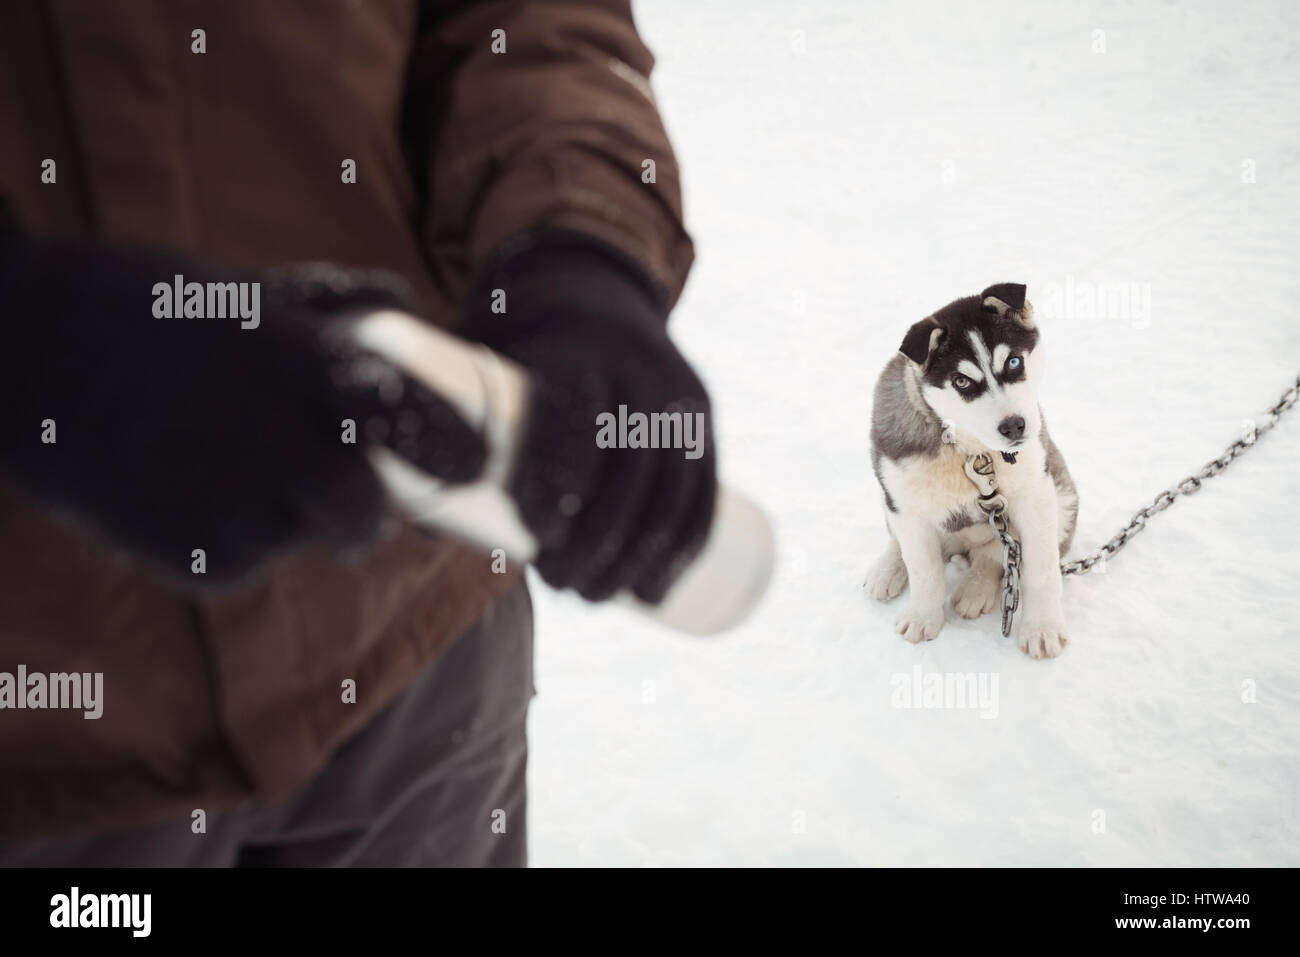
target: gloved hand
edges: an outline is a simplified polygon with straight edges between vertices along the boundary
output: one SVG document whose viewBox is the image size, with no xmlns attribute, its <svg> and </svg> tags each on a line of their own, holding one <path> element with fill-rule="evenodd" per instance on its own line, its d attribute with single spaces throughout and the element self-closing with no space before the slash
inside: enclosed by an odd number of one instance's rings
<svg viewBox="0 0 1300 957">
<path fill-rule="evenodd" d="M 0 235 L 0 425 L 0 478 L 7 478 L 38 502 L 87 521 L 112 543 L 158 563 L 186 583 L 200 587 L 244 578 L 265 559 L 291 546 L 312 542 L 348 552 L 374 539 L 385 511 L 385 495 L 365 456 L 368 441 L 382 442 L 426 471 L 452 482 L 474 478 L 486 457 L 482 441 L 441 398 L 349 342 L 345 325 L 355 311 L 402 304 L 401 282 L 386 274 L 320 266 L 292 267 L 269 275 L 239 274 L 161 250 L 121 246 L 83 239 L 37 238 L 11 228 Z M 177 274 L 187 282 L 260 282 L 259 324 L 232 318 L 157 318 L 154 284 L 172 284 Z M 191 551 L 200 548 L 206 553 L 206 576 L 191 574 Z M 356 421 L 356 444 L 345 443 L 345 418 Z M 42 442 L 45 420 L 53 421 L 55 443 Z"/>
<path fill-rule="evenodd" d="M 665 329 L 667 306 L 642 268 L 616 250 L 578 233 L 550 231 L 517 238 L 479 278 L 468 296 L 465 319 L 456 331 L 513 359 L 532 372 L 533 385 L 528 423 L 510 487 L 523 519 L 539 542 L 538 571 L 553 588 L 571 587 L 588 600 L 600 601 L 623 589 L 655 604 L 703 545 L 712 520 L 717 486 L 709 400 L 703 385 L 670 340 Z M 606 412 L 618 418 L 620 404 L 630 413 L 680 412 L 684 417 L 703 412 L 703 454 L 691 459 L 684 448 L 599 448 L 597 417 Z M 492 311 L 496 289 L 505 292 L 505 313 Z"/>
</svg>

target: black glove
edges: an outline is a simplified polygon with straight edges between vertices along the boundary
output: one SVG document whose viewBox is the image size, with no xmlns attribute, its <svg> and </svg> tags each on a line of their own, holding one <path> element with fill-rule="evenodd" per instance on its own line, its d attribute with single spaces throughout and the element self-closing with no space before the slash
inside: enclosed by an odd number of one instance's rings
<svg viewBox="0 0 1300 957">
<path fill-rule="evenodd" d="M 424 470 L 450 481 L 468 480 L 480 472 L 486 454 L 481 440 L 443 400 L 348 341 L 346 317 L 362 310 L 402 304 L 401 282 L 384 274 L 310 265 L 262 275 L 223 270 L 169 252 L 86 240 L 31 237 L 11 228 L 0 239 L 0 472 L 40 503 L 85 519 L 113 543 L 156 562 L 195 586 L 241 579 L 263 560 L 290 546 L 310 542 L 349 551 L 374 539 L 385 510 L 385 495 L 365 456 L 368 441 L 383 442 Z M 157 318 L 154 284 L 171 284 L 178 273 L 187 282 L 260 282 L 260 322 L 228 318 Z M 202 548 L 206 555 L 206 576 L 191 575 L 191 551 Z M 356 420 L 356 443 L 347 444 L 343 419 Z M 42 442 L 44 420 L 54 421 L 56 443 Z"/>
<path fill-rule="evenodd" d="M 716 498 L 716 472 L 708 396 L 703 385 L 666 335 L 667 304 L 643 269 L 616 250 L 581 234 L 553 231 L 515 239 L 476 282 L 468 298 L 466 319 L 457 331 L 517 361 L 534 374 L 529 420 L 510 490 L 541 549 L 535 566 L 552 587 L 570 587 L 595 602 L 625 589 L 655 604 L 706 541 Z M 684 448 L 599 448 L 597 417 L 604 413 L 618 417 L 620 404 L 630 413 L 678 412 L 693 419 L 702 412 L 702 455 L 691 459 Z M 505 313 L 493 312 L 494 290 L 505 291 Z"/>
</svg>

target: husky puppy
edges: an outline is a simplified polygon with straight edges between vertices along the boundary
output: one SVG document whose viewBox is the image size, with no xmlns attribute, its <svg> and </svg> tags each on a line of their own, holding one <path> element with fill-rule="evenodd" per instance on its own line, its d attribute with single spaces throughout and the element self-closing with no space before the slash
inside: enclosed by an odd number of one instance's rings
<svg viewBox="0 0 1300 957">
<path fill-rule="evenodd" d="M 1006 497 L 1009 523 L 1022 548 L 1021 601 L 1016 616 L 1019 646 L 1034 658 L 1058 656 L 1069 639 L 1062 613 L 1060 559 L 1067 551 L 1075 529 L 1079 499 L 1063 458 L 1049 436 L 1036 398 L 1045 367 L 1032 308 L 1022 284 L 999 284 L 951 303 L 909 328 L 898 353 L 884 368 L 875 391 L 871 433 L 872 467 L 882 487 L 891 541 L 869 573 L 864 588 L 879 601 L 894 599 L 910 583 L 909 601 L 895 629 L 912 643 L 934 638 L 945 624 L 945 562 L 954 555 L 966 556 L 970 566 L 953 595 L 953 609 L 964 618 L 974 618 L 1000 608 L 1003 548 L 977 505 L 978 491 L 963 469 L 969 455 L 982 452 L 992 456 L 999 491 Z"/>
</svg>

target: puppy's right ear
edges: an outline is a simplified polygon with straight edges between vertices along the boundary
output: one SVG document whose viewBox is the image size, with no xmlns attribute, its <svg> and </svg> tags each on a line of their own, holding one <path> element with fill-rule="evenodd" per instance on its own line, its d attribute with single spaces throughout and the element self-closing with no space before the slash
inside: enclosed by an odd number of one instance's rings
<svg viewBox="0 0 1300 957">
<path fill-rule="evenodd" d="M 937 348 L 944 334 L 944 330 L 932 315 L 914 324 L 905 335 L 899 351 L 910 360 L 920 366 L 924 366 L 932 352 Z"/>
</svg>

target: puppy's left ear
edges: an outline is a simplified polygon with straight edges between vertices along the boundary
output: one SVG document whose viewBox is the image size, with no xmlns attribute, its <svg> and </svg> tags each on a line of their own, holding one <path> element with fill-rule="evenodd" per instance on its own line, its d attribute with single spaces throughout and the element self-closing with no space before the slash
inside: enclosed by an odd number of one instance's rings
<svg viewBox="0 0 1300 957">
<path fill-rule="evenodd" d="M 982 307 L 985 311 L 995 312 L 1001 315 L 1008 315 L 1027 328 L 1034 328 L 1033 306 L 1026 299 L 1027 288 L 1024 284 L 1002 283 L 988 287 L 981 293 Z"/>
<path fill-rule="evenodd" d="M 936 319 L 931 316 L 914 324 L 906 334 L 899 351 L 910 360 L 920 366 L 925 367 L 931 353 L 937 348 L 945 332 Z"/>
</svg>

